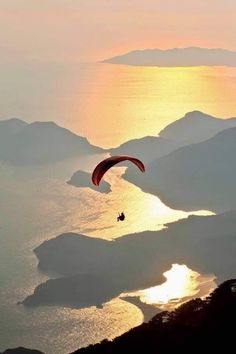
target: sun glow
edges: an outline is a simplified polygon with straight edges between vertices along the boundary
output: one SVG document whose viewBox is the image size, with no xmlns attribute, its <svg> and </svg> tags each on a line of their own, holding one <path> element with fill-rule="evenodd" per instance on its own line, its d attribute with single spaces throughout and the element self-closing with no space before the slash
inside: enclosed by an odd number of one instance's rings
<svg viewBox="0 0 236 354">
<path fill-rule="evenodd" d="M 212 115 L 222 117 L 228 117 L 235 114 L 235 87 L 232 83 L 231 77 L 236 75 L 236 70 L 231 68 L 217 67 L 212 68 L 204 67 L 183 67 L 179 68 L 137 67 L 120 66 L 101 64 L 91 70 L 89 84 L 83 83 L 76 89 L 76 82 L 74 88 L 74 93 L 70 99 L 75 102 L 66 113 L 67 119 L 67 125 L 80 134 L 87 137 L 93 144 L 105 147 L 113 147 L 131 139 L 138 138 L 149 135 L 157 135 L 165 126 L 182 117 L 188 112 L 195 110 L 199 110 Z M 225 95 L 221 96 L 223 91 Z"/>
<path fill-rule="evenodd" d="M 170 270 L 163 273 L 163 274 L 167 280 L 163 284 L 140 291 L 139 293 L 141 301 L 150 304 L 154 304 L 163 309 L 170 309 L 184 302 L 184 298 L 186 300 L 196 295 L 201 296 L 205 295 L 214 287 L 213 276 L 203 277 L 198 273 L 190 269 L 185 265 L 173 264 Z"/>
</svg>

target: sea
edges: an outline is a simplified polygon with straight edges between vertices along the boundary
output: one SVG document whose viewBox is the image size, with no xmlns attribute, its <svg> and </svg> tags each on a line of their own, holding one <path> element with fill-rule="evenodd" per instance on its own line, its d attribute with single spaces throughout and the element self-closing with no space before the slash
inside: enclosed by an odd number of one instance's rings
<svg viewBox="0 0 236 354">
<path fill-rule="evenodd" d="M 213 214 L 210 210 L 186 211 L 171 209 L 156 196 L 148 194 L 122 178 L 126 167 L 114 168 L 106 177 L 111 186 L 111 193 L 105 194 L 86 188 L 77 188 L 66 183 L 77 169 L 91 172 L 96 163 L 108 155 L 101 154 L 88 157 L 80 157 L 46 166 L 12 166 L 5 163 L 0 163 L 0 351 L 19 346 L 38 349 L 49 354 L 59 353 L 64 354 L 107 338 L 111 339 L 142 323 L 144 318 L 142 311 L 135 304 L 128 302 L 121 296 L 107 303 L 101 308 L 74 309 L 55 306 L 26 308 L 18 303 L 31 293 L 37 285 L 47 280 L 48 276 L 38 271 L 36 257 L 33 250 L 43 242 L 65 232 L 76 232 L 87 236 L 113 240 L 119 237 L 148 230 L 161 230 L 170 222 L 185 218 L 192 214 L 205 215 Z M 159 133 L 163 128 L 191 111 L 196 110 L 222 118 L 236 116 L 236 69 L 224 67 L 161 68 L 123 66 L 98 63 L 31 63 L 11 66 L 6 70 L 0 69 L 2 79 L 0 120 L 17 117 L 29 123 L 35 121 L 52 121 L 86 138 L 92 144 L 106 148 L 115 147 L 129 140 Z M 187 300 L 198 294 L 205 295 L 215 286 L 214 278 L 218 274 L 198 274 L 196 270 L 188 268 L 188 264 L 175 265 L 170 258 L 170 268 L 165 270 L 166 282 L 157 285 L 165 288 L 141 290 L 140 300 L 161 309 L 169 309 L 172 297 Z M 183 288 L 176 294 L 173 285 L 173 275 L 182 278 Z M 128 222 L 116 223 L 117 212 L 126 210 Z M 168 290 L 168 296 L 162 296 Z"/>
</svg>

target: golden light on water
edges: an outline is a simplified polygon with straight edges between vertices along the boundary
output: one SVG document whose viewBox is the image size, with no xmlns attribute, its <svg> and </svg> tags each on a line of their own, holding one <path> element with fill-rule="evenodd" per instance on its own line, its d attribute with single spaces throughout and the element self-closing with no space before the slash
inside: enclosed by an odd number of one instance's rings
<svg viewBox="0 0 236 354">
<path fill-rule="evenodd" d="M 165 272 L 164 275 L 167 279 L 166 282 L 161 285 L 148 289 L 143 292 L 143 296 L 148 303 L 154 303 L 167 304 L 170 300 L 182 298 L 188 295 L 193 295 L 197 292 L 196 287 L 196 279 L 199 275 L 198 273 L 191 270 L 185 265 L 173 264 L 171 269 Z"/>
<path fill-rule="evenodd" d="M 236 69 L 223 67 L 185 67 L 169 68 L 147 67 L 135 67 L 103 64 L 99 64 L 92 72 L 89 83 L 82 85 L 75 97 L 70 98 L 77 103 L 72 105 L 72 110 L 67 112 L 67 126 L 71 126 L 73 130 L 85 136 L 94 144 L 106 147 L 114 147 L 128 140 L 149 135 L 157 135 L 165 126 L 182 117 L 188 112 L 195 110 L 199 110 L 217 117 L 229 117 L 235 115 L 235 83 L 233 79 L 236 75 Z"/>
<path fill-rule="evenodd" d="M 168 309 L 169 310 L 175 307 L 183 302 L 188 300 L 193 297 L 201 296 L 206 295 L 215 287 L 214 278 L 213 276 L 207 276 L 203 277 L 197 272 L 192 270 L 185 265 L 176 264 L 172 264 L 171 269 L 163 273 L 166 280 L 163 284 L 143 290 L 139 291 L 138 294 L 141 300 L 142 301 L 148 304 L 154 304 L 158 307 L 164 310 Z"/>
<path fill-rule="evenodd" d="M 212 212 L 205 210 L 201 210 L 193 212 L 188 212 L 172 209 L 167 206 L 156 196 L 145 193 L 139 188 L 123 179 L 122 176 L 126 167 L 116 167 L 108 171 L 104 179 L 111 184 L 111 192 L 107 194 L 101 193 L 97 193 L 88 189 L 80 190 L 73 187 L 67 186 L 67 197 L 69 192 L 73 193 L 72 204 L 66 208 L 69 215 L 64 222 L 75 232 L 80 232 L 92 236 L 110 239 L 138 232 L 149 230 L 161 230 L 166 223 L 175 221 L 185 218 L 189 215 L 212 215 Z M 81 208 L 77 205 L 79 198 L 83 198 L 81 192 L 86 192 L 86 207 Z M 125 211 L 126 217 L 125 222 L 117 223 L 116 216 L 120 211 Z M 133 166 L 128 167 L 133 169 Z"/>
</svg>

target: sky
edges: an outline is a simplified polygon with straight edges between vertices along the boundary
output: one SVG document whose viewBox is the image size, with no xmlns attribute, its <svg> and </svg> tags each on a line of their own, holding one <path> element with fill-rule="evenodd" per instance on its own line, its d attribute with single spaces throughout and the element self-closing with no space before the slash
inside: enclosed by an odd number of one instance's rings
<svg viewBox="0 0 236 354">
<path fill-rule="evenodd" d="M 236 0 L 230 0 L 97 0 L 0 0 L 0 53 L 2 60 L 11 61 L 76 61 L 80 62 L 89 61 L 96 61 L 127 52 L 135 49 L 184 47 L 188 46 L 215 47 L 236 50 Z"/>
</svg>

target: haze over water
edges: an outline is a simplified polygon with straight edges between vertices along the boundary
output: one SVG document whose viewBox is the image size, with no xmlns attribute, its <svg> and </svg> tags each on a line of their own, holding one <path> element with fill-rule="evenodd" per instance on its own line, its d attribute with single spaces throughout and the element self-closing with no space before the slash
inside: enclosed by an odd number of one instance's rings
<svg viewBox="0 0 236 354">
<path fill-rule="evenodd" d="M 29 309 L 17 304 L 33 291 L 38 284 L 49 279 L 37 271 L 37 261 L 32 250 L 46 240 L 54 237 L 64 232 L 76 232 L 95 237 L 110 239 L 131 233 L 147 230 L 158 230 L 163 228 L 163 223 L 186 217 L 189 213 L 173 210 L 164 205 L 157 197 L 144 193 L 139 189 L 121 178 L 124 168 L 116 168 L 108 174 L 107 181 L 112 182 L 112 190 L 107 196 L 88 189 L 76 188 L 65 183 L 78 165 L 86 170 L 92 167 L 103 156 L 96 156 L 87 160 L 79 159 L 65 163 L 60 163 L 53 167 L 14 168 L 2 165 L 0 167 L 1 198 L 0 203 L 1 224 L 0 237 L 1 244 L 0 253 L 0 275 L 1 281 L 0 304 L 1 349 L 21 345 L 38 348 L 52 354 L 57 350 L 61 353 L 67 353 L 72 350 L 107 337 L 112 338 L 126 331 L 130 328 L 142 322 L 143 317 L 139 309 L 130 304 L 119 299 L 115 299 L 104 305 L 104 309 L 91 308 L 78 310 L 60 307 L 41 307 Z M 123 224 L 116 221 L 117 211 L 124 207 L 128 222 Z M 183 285 L 181 295 L 187 298 L 193 295 Z M 198 287 L 205 286 L 200 279 L 193 284 L 196 294 Z M 212 277 L 208 277 L 208 286 L 212 288 Z M 199 211 L 198 214 L 209 214 L 209 212 Z"/>
<path fill-rule="evenodd" d="M 44 121 L 51 120 L 75 132 L 88 138 L 91 143 L 104 147 L 114 147 L 128 140 L 149 135 L 157 135 L 162 128 L 191 111 L 199 110 L 217 117 L 225 118 L 236 116 L 235 102 L 236 98 L 236 68 L 220 67 L 196 67 L 178 68 L 136 67 L 98 63 L 96 64 L 79 64 L 47 63 L 35 65 L 31 63 L 23 66 L 13 66 L 9 64 L 8 69 L 0 67 L 0 72 L 2 80 L 2 101 L 0 119 L 5 119 L 15 116 L 30 121 L 40 120 Z M 13 84 L 17 94 L 11 94 Z"/>
<path fill-rule="evenodd" d="M 158 167 L 157 174 L 143 157 L 147 173 L 140 175 L 150 188 L 152 177 L 155 182 L 162 173 L 170 198 L 161 193 L 160 178 L 154 191 L 155 195 L 148 194 L 122 177 L 127 167 L 132 174 L 134 166 L 130 164 L 111 169 L 104 178 L 112 186 L 108 194 L 88 188 L 79 188 L 66 183 L 78 169 L 89 173 L 108 153 L 57 161 L 57 157 L 72 156 L 78 145 L 86 154 L 90 144 L 83 150 L 84 142 L 52 124 L 35 124 L 28 126 L 18 120 L 12 120 L 1 125 L 0 196 L 0 351 L 20 346 L 38 349 L 48 354 L 67 354 L 77 349 L 107 338 L 111 339 L 142 323 L 152 311 L 169 310 L 192 298 L 208 294 L 220 280 L 234 276 L 234 212 L 205 218 L 212 210 L 192 210 L 204 207 L 218 209 L 216 186 L 219 193 L 219 210 L 227 210 L 232 197 L 234 206 L 235 142 L 234 127 L 231 135 L 205 143 L 198 164 L 193 151 L 189 155 L 192 163 L 189 169 L 188 159 L 177 157 L 169 175 L 173 182 L 169 183 L 164 167 Z M 1 39 L 0 52 L 0 121 L 15 117 L 29 122 L 52 121 L 87 139 L 92 144 L 105 148 L 115 147 L 125 142 L 150 135 L 155 136 L 167 125 L 191 111 L 199 111 L 221 118 L 236 117 L 236 53 L 235 0 L 164 0 L 45 0 L 0 0 Z M 55 291 L 54 305 L 64 295 L 75 298 L 73 304 L 93 306 L 79 309 L 59 306 L 44 306 L 28 307 L 18 303 L 33 293 L 40 284 L 49 280 L 49 284 L 59 284 L 52 278 L 64 274 L 71 261 L 72 266 L 74 293 L 67 284 L 68 278 L 58 281 L 63 285 L 60 292 Z M 148 52 L 148 58 L 156 58 L 155 49 L 165 51 L 162 65 L 185 65 L 186 67 L 144 67 L 107 64 L 100 62 L 132 51 L 133 65 L 138 65 L 137 51 Z M 160 194 L 170 204 L 174 198 L 173 191 L 176 180 L 183 182 L 183 188 L 176 188 L 182 198 L 186 194 L 194 195 L 194 204 L 184 210 L 174 210 L 160 200 Z M 56 261 L 61 268 L 43 268 L 60 274 L 48 274 L 39 271 L 37 258 L 33 251 L 40 245 L 50 263 Z M 202 117 L 207 136 L 209 119 L 195 113 L 194 123 L 187 132 L 199 123 Z M 188 188 L 184 178 L 177 171 L 184 159 L 186 164 Z M 187 67 L 203 63 L 209 65 L 228 65 L 228 67 Z M 82 236 L 66 236 L 53 241 L 59 234 L 76 232 Z M 164 149 L 177 142 L 162 140 L 159 146 Z M 116 222 L 117 213 L 125 211 L 125 222 Z M 216 204 L 202 201 L 198 204 L 196 194 L 200 198 L 216 199 Z M 94 263 L 97 277 L 91 278 L 90 268 Z M 159 232 L 167 223 L 176 221 L 166 230 Z M 191 214 L 205 215 L 184 221 Z M 208 165 L 211 173 L 206 185 Z M 79 173 L 85 180 L 86 185 L 87 173 Z M 80 289 L 86 301 L 80 300 Z M 176 208 L 186 206 L 175 202 Z M 200 126 L 198 136 L 204 133 Z M 151 142 L 162 139 L 145 139 Z"/>
<path fill-rule="evenodd" d="M 0 350 L 12 346 L 23 345 L 44 350 L 48 353 L 54 353 L 59 349 L 61 354 L 107 337 L 111 338 L 142 322 L 142 313 L 135 307 L 116 298 L 102 309 L 93 308 L 78 310 L 55 307 L 44 307 L 30 310 L 15 304 L 33 291 L 34 287 L 48 278 L 38 272 L 36 259 L 33 254 L 33 249 L 45 240 L 56 236 L 62 232 L 76 231 L 90 236 L 110 239 L 135 232 L 161 229 L 164 223 L 186 217 L 188 213 L 173 210 L 167 207 L 156 197 L 144 193 L 136 187 L 122 180 L 123 168 L 116 169 L 107 176 L 107 180 L 112 182 L 112 191 L 110 195 L 104 195 L 85 189 L 78 189 L 65 183 L 77 169 L 91 170 L 94 165 L 101 157 L 97 156 L 94 160 L 86 161 L 79 160 L 45 169 L 16 169 L 1 166 L 1 199 L 0 203 L 1 241 L 3 246 L 0 250 L 1 274 L 1 314 L 0 324 L 4 338 L 1 342 Z M 57 66 L 45 66 L 41 71 L 33 65 L 14 78 L 14 84 L 18 89 L 18 95 L 10 96 L 9 91 L 13 82 L 6 79 L 8 74 L 4 74 L 3 103 L 1 113 L 1 119 L 17 116 L 28 121 L 43 120 L 52 120 L 65 127 L 88 138 L 91 143 L 104 147 L 116 146 L 130 139 L 150 135 L 155 135 L 168 124 L 183 116 L 189 111 L 198 110 L 220 117 L 236 116 L 236 68 L 146 68 L 118 66 L 103 64 L 79 65 L 65 68 L 61 64 Z M 116 224 L 116 213 L 124 208 L 132 222 L 128 224 Z M 197 282 L 189 293 L 196 295 Z M 180 296 L 188 296 L 184 288 Z M 150 302 L 147 298 L 148 291 L 144 293 L 146 302 Z M 198 213 L 205 215 L 204 210 Z"/>
</svg>

